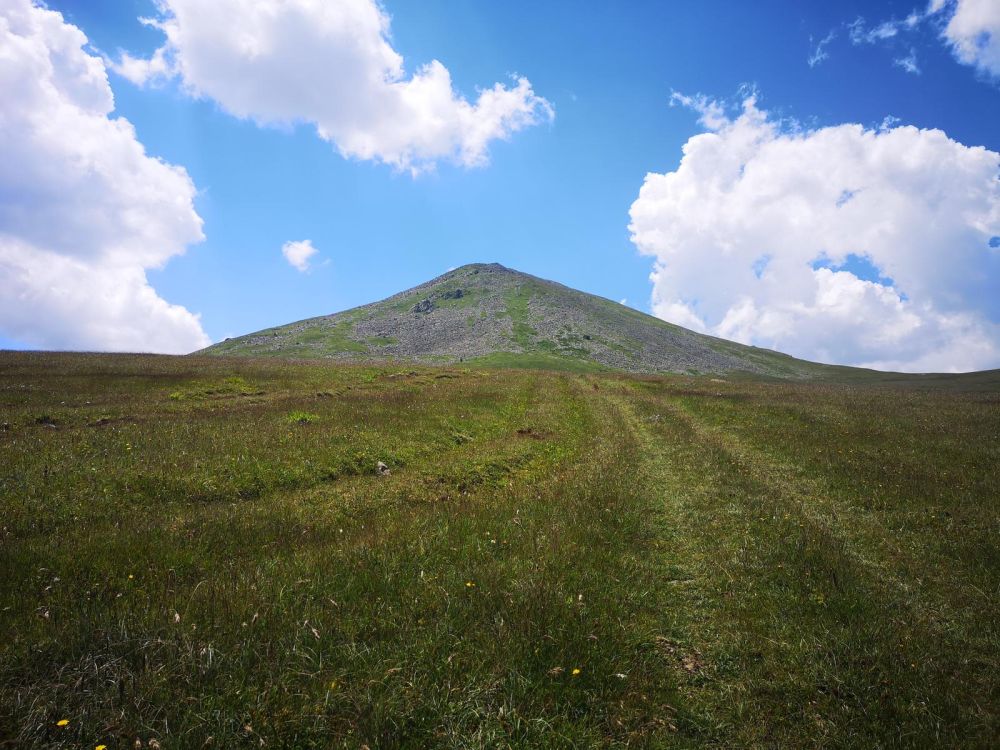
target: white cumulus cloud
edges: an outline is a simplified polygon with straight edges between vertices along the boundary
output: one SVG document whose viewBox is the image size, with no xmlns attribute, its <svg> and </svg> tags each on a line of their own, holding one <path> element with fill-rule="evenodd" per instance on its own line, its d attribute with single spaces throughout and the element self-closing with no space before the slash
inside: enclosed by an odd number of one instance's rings
<svg viewBox="0 0 1000 750">
<path fill-rule="evenodd" d="M 319 251 L 312 244 L 310 240 L 306 239 L 301 241 L 291 241 L 284 243 L 281 250 L 284 257 L 292 267 L 301 272 L 304 272 L 310 269 L 310 259 Z"/>
<path fill-rule="evenodd" d="M 632 240 L 641 252 L 654 258 L 652 309 L 659 317 L 701 331 L 825 362 L 914 371 L 958 371 L 1000 366 L 1000 157 L 995 151 L 959 144 L 940 131 L 887 125 L 872 130 L 853 123 L 811 130 L 770 119 L 750 96 L 735 117 L 720 116 L 721 105 L 698 97 L 680 98 L 700 110 L 707 131 L 687 140 L 679 167 L 674 172 L 648 174 L 630 213 Z"/>
<path fill-rule="evenodd" d="M 1000 2 L 996 0 L 931 0 L 929 10 L 931 14 L 943 11 L 952 13 L 943 32 L 944 38 L 948 41 L 959 61 L 972 66 L 993 77 L 1000 78 Z"/>
<path fill-rule="evenodd" d="M 145 270 L 159 267 L 202 238 L 202 223 L 192 204 L 196 190 L 185 170 L 148 156 L 127 119 L 111 117 L 115 105 L 103 61 L 85 51 L 87 37 L 58 13 L 33 4 L 30 0 L 0 0 L 0 290 L 0 332 L 9 337 L 39 347 L 76 349 L 187 352 L 210 343 L 196 315 L 159 297 L 148 281 Z"/>
<path fill-rule="evenodd" d="M 311 123 L 321 138 L 334 144 L 344 157 L 379 161 L 417 173 L 445 159 L 467 166 L 480 166 L 488 160 L 488 144 L 553 116 L 551 104 L 535 94 L 528 79 L 516 76 L 509 87 L 499 83 L 480 91 L 474 104 L 455 92 L 448 69 L 436 59 L 407 76 L 402 58 L 389 42 L 389 18 L 374 0 L 158 0 L 159 17 L 143 21 L 163 31 L 166 43 L 147 60 L 124 54 L 114 69 L 139 84 L 177 76 L 190 95 L 212 99 L 233 115 L 265 125 Z"/>
</svg>

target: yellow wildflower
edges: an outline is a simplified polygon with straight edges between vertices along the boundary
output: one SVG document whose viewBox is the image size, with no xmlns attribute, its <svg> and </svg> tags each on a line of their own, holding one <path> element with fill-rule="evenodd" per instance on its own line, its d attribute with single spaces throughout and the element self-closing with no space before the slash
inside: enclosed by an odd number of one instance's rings
<svg viewBox="0 0 1000 750">
<path fill-rule="evenodd" d="M 67 719 L 62 719 L 58 721 L 57 721 L 56 725 L 59 727 L 65 727 L 69 725 L 70 721 Z"/>
<path fill-rule="evenodd" d="M 103 744 L 102 744 L 95 746 L 95 750 L 107 750 L 107 746 Z"/>
<path fill-rule="evenodd" d="M 583 671 L 579 668 L 574 668 L 571 673 L 573 676 L 577 676 Z"/>
<path fill-rule="evenodd" d="M 472 581 L 467 581 L 465 585 L 467 586 L 465 587 L 472 588 L 476 586 L 476 584 Z"/>
</svg>

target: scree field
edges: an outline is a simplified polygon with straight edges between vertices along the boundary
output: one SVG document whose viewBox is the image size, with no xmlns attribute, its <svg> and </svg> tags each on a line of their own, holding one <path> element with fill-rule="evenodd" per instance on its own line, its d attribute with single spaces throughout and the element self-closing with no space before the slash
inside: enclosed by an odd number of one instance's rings
<svg viewBox="0 0 1000 750">
<path fill-rule="evenodd" d="M 735 378 L 354 365 L 243 359 L 5 353 L 0 360 L 0 746 L 65 748 L 396 747 L 996 747 L 1000 741 L 1000 390 L 995 376 L 872 383 L 785 383 Z"/>
</svg>

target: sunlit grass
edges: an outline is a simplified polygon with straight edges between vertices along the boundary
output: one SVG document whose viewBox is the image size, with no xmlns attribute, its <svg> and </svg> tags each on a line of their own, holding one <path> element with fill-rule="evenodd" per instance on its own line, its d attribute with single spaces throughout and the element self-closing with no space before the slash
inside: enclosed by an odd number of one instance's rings
<svg viewBox="0 0 1000 750">
<path fill-rule="evenodd" d="M 1000 403 L 996 390 L 958 392 L 543 372 L 355 366 L 267 361 L 115 356 L 2 354 L 0 360 L 0 739 L 25 747 L 149 747 L 263 747 L 916 746 L 990 747 L 998 734 L 998 446 Z"/>
</svg>

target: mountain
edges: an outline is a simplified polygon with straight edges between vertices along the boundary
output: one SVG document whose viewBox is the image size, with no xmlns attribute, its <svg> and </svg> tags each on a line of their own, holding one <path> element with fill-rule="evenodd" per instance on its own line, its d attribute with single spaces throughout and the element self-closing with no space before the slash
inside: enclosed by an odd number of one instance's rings
<svg viewBox="0 0 1000 750">
<path fill-rule="evenodd" d="M 198 353 L 211 355 L 328 358 L 344 361 L 392 359 L 432 363 L 468 362 L 476 364 L 582 370 L 615 369 L 639 373 L 681 372 L 714 373 L 741 372 L 781 377 L 812 377 L 829 368 L 772 351 L 699 334 L 611 301 L 495 264 L 469 264 L 384 300 L 330 315 L 308 319 L 226 340 Z"/>
</svg>

